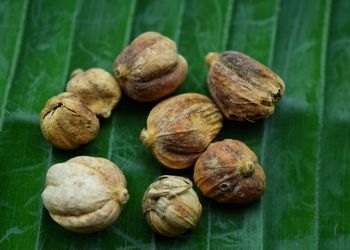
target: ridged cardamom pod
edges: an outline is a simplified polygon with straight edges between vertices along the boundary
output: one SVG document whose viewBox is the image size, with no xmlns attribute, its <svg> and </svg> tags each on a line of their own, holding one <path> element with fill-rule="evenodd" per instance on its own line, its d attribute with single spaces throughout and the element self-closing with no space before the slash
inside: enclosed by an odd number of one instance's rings
<svg viewBox="0 0 350 250">
<path fill-rule="evenodd" d="M 143 129 L 141 133 L 140 138 L 144 145 L 151 148 L 153 154 L 161 163 L 167 167 L 175 169 L 181 169 L 191 166 L 216 136 L 222 127 L 222 115 L 220 111 L 212 101 L 207 97 L 203 95 L 194 93 L 186 93 L 166 99 L 161 102 L 152 109 L 147 120 L 147 129 Z"/>
<path fill-rule="evenodd" d="M 71 73 L 71 78 L 67 84 L 67 91 L 75 94 L 79 96 L 82 102 L 93 112 L 97 115 L 107 118 L 110 116 L 111 112 L 115 107 L 119 101 L 121 97 L 121 90 L 118 84 L 111 73 L 99 68 L 92 68 L 85 71 L 78 69 L 74 70 L 72 74 Z"/>
<path fill-rule="evenodd" d="M 210 66 L 207 78 L 209 90 L 214 101 L 222 111 L 226 118 L 238 121 L 253 121 L 270 116 L 275 111 L 275 104 L 281 97 L 284 93 L 285 88 L 284 83 L 277 75 L 268 68 L 257 61 L 242 53 L 233 51 L 228 51 L 221 54 L 213 53 L 209 53 L 206 58 L 206 62 Z"/>
<path fill-rule="evenodd" d="M 149 187 L 145 192 L 142 204 L 143 213 L 148 223 L 153 230 L 158 233 L 170 237 L 177 236 L 195 227 L 201 217 L 202 208 L 197 195 L 192 187 L 192 182 L 188 179 L 183 177 L 163 175 L 157 178 Z"/>
<path fill-rule="evenodd" d="M 266 184 L 264 171 L 259 164 L 256 156 L 253 151 L 248 148 L 244 143 L 236 140 L 227 139 L 219 142 L 212 143 L 204 153 L 200 156 L 195 165 L 194 172 L 194 179 L 196 184 L 203 194 L 205 196 L 213 199 L 219 202 L 228 203 L 247 203 L 258 199 L 264 193 Z"/>
<path fill-rule="evenodd" d="M 40 122 L 41 130 L 44 136 L 48 141 L 50 143 L 56 147 L 63 149 L 70 150 L 74 149 L 95 139 L 99 131 L 99 120 L 93 112 L 83 104 L 79 97 L 72 93 L 65 92 L 49 99 L 41 112 L 41 118 Z"/>
<path fill-rule="evenodd" d="M 121 212 L 123 205 L 129 200 L 129 196 L 126 186 L 126 180 L 121 170 L 115 164 L 108 160 L 103 158 L 86 156 L 79 156 L 62 163 L 56 164 L 50 167 L 46 176 L 46 187 L 42 194 L 43 203 L 53 220 L 65 228 L 75 232 L 86 233 L 96 232 L 103 229 L 111 224 L 117 219 Z"/>
<path fill-rule="evenodd" d="M 120 85 L 125 94 L 136 101 L 147 102 L 157 100 L 166 96 L 175 91 L 186 77 L 188 67 L 186 61 L 182 56 L 178 54 L 175 42 L 168 38 L 156 32 L 146 32 L 137 37 L 133 42 L 119 54 L 113 65 L 113 70 L 115 78 Z"/>
</svg>

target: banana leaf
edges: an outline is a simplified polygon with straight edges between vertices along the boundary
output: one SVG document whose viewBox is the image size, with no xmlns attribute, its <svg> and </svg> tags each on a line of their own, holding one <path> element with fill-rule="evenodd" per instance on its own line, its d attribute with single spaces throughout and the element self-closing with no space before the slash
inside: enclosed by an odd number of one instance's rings
<svg viewBox="0 0 350 250">
<path fill-rule="evenodd" d="M 273 0 L 258 1 L 250 0 L 105 0 L 65 0 L 55 1 L 33 0 L 1 0 L 0 5 L 0 147 L 0 249 L 348 249 L 350 242 L 350 110 L 348 106 L 350 94 L 350 0 L 311 0 L 307 1 Z M 147 115 L 156 103 L 140 104 L 124 96 L 109 119 L 101 120 L 101 130 L 96 140 L 73 151 L 60 150 L 51 146 L 41 135 L 39 113 L 49 98 L 64 91 L 71 72 L 78 68 L 101 67 L 111 72 L 113 60 L 129 42 L 145 31 L 158 31 L 176 41 L 180 53 L 188 60 L 189 72 L 184 83 L 174 94 L 193 92 L 209 95 L 206 82 L 207 67 L 204 60 L 207 53 L 213 51 L 237 50 L 243 52 L 267 65 L 285 80 L 286 92 L 272 117 L 253 123 L 225 121 L 223 129 L 215 140 L 230 138 L 242 140 L 256 152 L 267 177 L 267 189 L 262 199 L 249 205 L 220 204 L 206 198 L 198 192 L 203 208 L 201 220 L 194 230 L 175 238 L 169 238 L 154 234 L 143 218 L 141 204 L 144 191 L 158 175 L 171 174 L 192 177 L 193 168 L 177 171 L 164 168 L 140 142 L 139 133 L 146 124 Z M 79 155 L 88 155 L 108 158 L 119 166 L 127 177 L 130 199 L 117 221 L 107 229 L 94 234 L 78 234 L 65 230 L 53 221 L 44 207 L 40 196 L 45 184 L 45 175 L 50 166 Z"/>
</svg>

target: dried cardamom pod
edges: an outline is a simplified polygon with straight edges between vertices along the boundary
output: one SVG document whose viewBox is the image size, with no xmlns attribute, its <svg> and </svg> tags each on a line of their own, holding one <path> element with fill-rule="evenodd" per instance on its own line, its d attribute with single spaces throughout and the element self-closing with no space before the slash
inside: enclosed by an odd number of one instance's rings
<svg viewBox="0 0 350 250">
<path fill-rule="evenodd" d="M 121 97 L 121 92 L 120 88 L 118 84 L 112 75 L 108 72 L 102 69 L 98 68 L 91 68 L 91 69 L 84 71 L 80 69 L 75 70 L 71 75 L 71 79 L 69 81 L 67 85 L 67 91 L 75 94 L 79 96 L 82 102 L 93 112 L 97 115 L 107 118 L 110 116 L 111 112 L 115 107 L 119 101 Z"/>
<path fill-rule="evenodd" d="M 145 192 L 142 204 L 143 213 L 148 223 L 153 230 L 158 233 L 170 237 L 177 236 L 195 227 L 201 217 L 202 208 L 197 195 L 192 187 L 192 182 L 187 178 L 176 176 L 163 175 L 157 178 L 149 187 Z"/>
<path fill-rule="evenodd" d="M 161 163 L 167 167 L 175 169 L 180 169 L 192 166 L 199 156 L 216 136 L 222 127 L 222 114 L 213 102 L 207 97 L 203 95 L 194 93 L 186 93 L 166 99 L 161 102 L 152 109 L 147 120 L 147 129 L 143 129 L 140 136 L 142 143 L 146 146 L 151 148 L 153 154 Z"/>
<path fill-rule="evenodd" d="M 258 199 L 264 193 L 266 184 L 264 171 L 259 164 L 256 155 L 243 143 L 236 140 L 227 139 L 222 141 L 213 143 L 207 149 L 198 159 L 195 165 L 194 172 L 194 180 L 198 187 L 205 196 L 213 199 L 219 202 L 228 203 L 247 203 Z"/>
<path fill-rule="evenodd" d="M 128 47 L 124 49 L 116 59 L 113 66 L 114 76 L 124 92 L 131 98 L 137 101 L 147 102 L 157 100 L 170 94 L 182 83 L 186 76 L 188 67 L 186 61 L 182 56 L 178 54 L 175 42 L 164 36 L 156 32 L 146 32 L 137 37 Z"/>
<path fill-rule="evenodd" d="M 48 141 L 50 143 L 56 147 L 68 150 L 74 149 L 93 140 L 97 136 L 99 129 L 99 121 L 95 114 L 82 103 L 79 97 L 72 93 L 65 92 L 48 100 L 45 107 L 41 112 L 41 118 L 40 122 L 41 130 L 44 136 Z"/>
<path fill-rule="evenodd" d="M 217 104 L 227 119 L 232 119 L 238 121 L 254 121 L 269 116 L 274 112 L 275 104 L 281 97 L 284 93 L 285 87 L 283 81 L 273 72 L 268 68 L 257 61 L 241 53 L 233 51 L 228 51 L 221 54 L 213 53 L 209 53 L 206 58 L 206 62 L 210 67 L 207 78 L 209 90 L 215 103 Z"/>
<path fill-rule="evenodd" d="M 123 205 L 129 200 L 129 196 L 126 186 L 126 180 L 121 170 L 109 160 L 103 158 L 84 156 L 80 156 L 71 159 L 63 163 L 56 164 L 50 167 L 47 173 L 46 180 L 46 186 L 42 194 L 43 203 L 53 220 L 65 228 L 75 232 L 86 233 L 96 232 L 103 229 L 111 224 L 117 219 L 121 212 Z"/>
</svg>

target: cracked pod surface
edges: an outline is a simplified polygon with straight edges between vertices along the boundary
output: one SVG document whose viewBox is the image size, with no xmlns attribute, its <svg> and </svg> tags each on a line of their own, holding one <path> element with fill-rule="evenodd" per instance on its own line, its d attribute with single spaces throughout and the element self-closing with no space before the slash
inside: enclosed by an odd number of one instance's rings
<svg viewBox="0 0 350 250">
<path fill-rule="evenodd" d="M 67 150 L 71 150 L 76 148 L 93 140 L 97 135 L 99 131 L 99 121 L 95 114 L 82 103 L 79 97 L 72 93 L 65 92 L 49 99 L 46 104 L 40 115 L 40 126 L 43 134 L 47 141 L 56 147 Z"/>
</svg>

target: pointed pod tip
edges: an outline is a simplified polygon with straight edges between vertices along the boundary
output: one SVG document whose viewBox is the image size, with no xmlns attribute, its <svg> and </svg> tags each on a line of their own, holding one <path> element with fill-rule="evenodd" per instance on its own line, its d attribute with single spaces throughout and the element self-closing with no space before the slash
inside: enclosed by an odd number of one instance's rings
<svg viewBox="0 0 350 250">
<path fill-rule="evenodd" d="M 218 60 L 220 55 L 218 55 L 220 54 L 215 52 L 211 52 L 209 53 L 208 53 L 205 60 L 208 66 L 211 66 L 214 62 Z"/>
<path fill-rule="evenodd" d="M 80 74 L 84 73 L 84 72 L 81 68 L 77 68 L 79 69 L 76 69 L 72 72 L 70 77 L 72 78 Z"/>
<path fill-rule="evenodd" d="M 123 188 L 119 191 L 118 196 L 118 202 L 123 205 L 127 203 L 129 199 L 129 194 L 127 189 L 125 188 Z"/>
<path fill-rule="evenodd" d="M 114 73 L 116 78 L 125 78 L 129 75 L 130 71 L 130 70 L 127 64 L 125 63 L 121 64 L 120 64 L 115 68 Z"/>
<path fill-rule="evenodd" d="M 150 147 L 153 143 L 153 136 L 151 136 L 149 132 L 148 132 L 146 128 L 143 128 L 140 135 L 140 139 L 143 144 L 147 147 Z"/>
<path fill-rule="evenodd" d="M 254 163 L 250 161 L 248 161 L 243 163 L 240 169 L 242 175 L 247 178 L 248 177 L 249 177 L 253 174 L 254 170 Z"/>
</svg>

